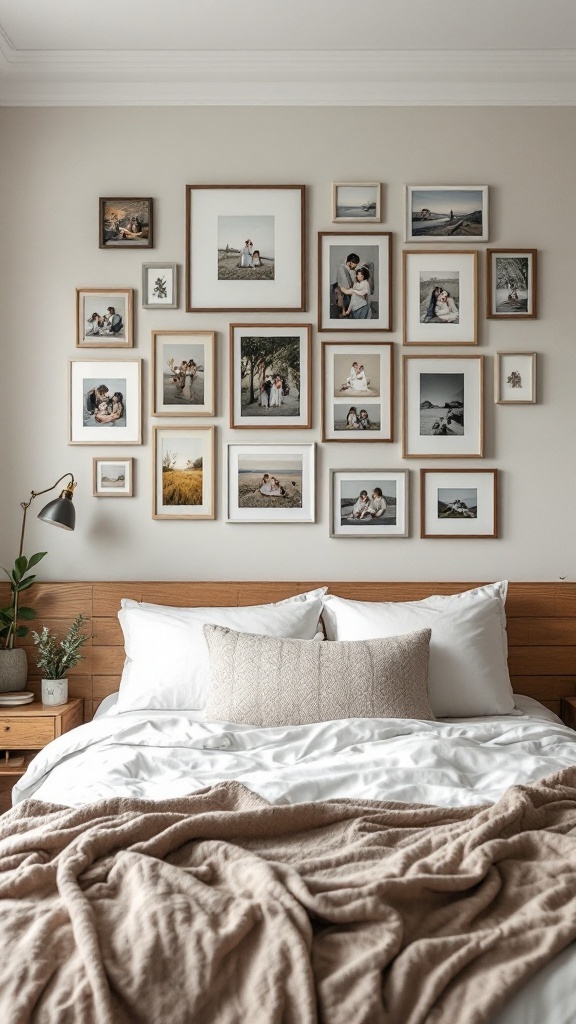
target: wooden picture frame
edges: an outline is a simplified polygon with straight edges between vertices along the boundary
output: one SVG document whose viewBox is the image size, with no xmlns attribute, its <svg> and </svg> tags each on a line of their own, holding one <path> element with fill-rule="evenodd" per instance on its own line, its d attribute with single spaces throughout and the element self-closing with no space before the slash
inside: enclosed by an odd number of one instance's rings
<svg viewBox="0 0 576 1024">
<path fill-rule="evenodd" d="M 312 326 L 308 324 L 230 324 L 230 427 L 236 429 L 307 429 L 311 427 L 311 340 Z"/>
<path fill-rule="evenodd" d="M 478 341 L 478 306 L 477 283 L 478 254 L 476 250 L 403 250 L 403 345 L 452 346 L 476 345 Z"/>
<path fill-rule="evenodd" d="M 216 336 L 214 331 L 189 330 L 152 330 L 152 371 L 151 375 L 152 397 L 152 415 L 156 417 L 215 416 Z"/>
<path fill-rule="evenodd" d="M 486 252 L 486 315 L 487 319 L 510 320 L 521 320 L 537 318 L 537 272 L 538 250 L 532 249 L 488 248 Z"/>
<path fill-rule="evenodd" d="M 387 332 L 392 330 L 392 234 L 388 232 L 319 232 L 318 237 L 318 303 L 319 331 L 358 332 Z M 363 290 L 368 284 L 368 290 L 355 296 L 342 290 L 357 286 Z M 362 271 L 364 275 L 364 281 L 357 279 Z"/>
<path fill-rule="evenodd" d="M 476 242 L 488 240 L 488 186 L 424 185 L 411 185 L 406 187 L 406 233 L 405 238 L 407 242 L 427 242 L 458 241 L 462 239 Z"/>
<path fill-rule="evenodd" d="M 506 405 L 535 404 L 537 400 L 536 393 L 536 352 L 496 352 L 494 366 L 494 400 L 496 404 Z"/>
<path fill-rule="evenodd" d="M 437 355 L 419 356 L 406 354 L 403 358 L 403 421 L 402 454 L 404 458 L 481 458 L 483 454 L 484 357 L 475 355 L 447 356 Z"/>
<path fill-rule="evenodd" d="M 377 182 L 347 182 L 333 182 L 332 187 L 332 223 L 361 223 L 368 224 L 381 222 L 381 184 Z"/>
<path fill-rule="evenodd" d="M 178 265 L 174 263 L 167 263 L 156 262 L 142 264 L 142 309 L 178 309 Z"/>
<path fill-rule="evenodd" d="M 356 341 L 344 342 L 322 342 L 322 442 L 393 442 L 394 414 L 393 389 L 394 377 L 394 344 L 389 342 Z"/>
<path fill-rule="evenodd" d="M 123 458 L 116 458 L 94 457 L 93 462 L 93 496 L 109 498 L 133 497 L 133 467 L 134 461 L 133 457 Z"/>
<path fill-rule="evenodd" d="M 451 469 L 420 469 L 421 537 L 427 539 L 495 539 L 499 536 L 498 507 L 498 470 L 481 468 L 473 470 Z"/>
<path fill-rule="evenodd" d="M 409 474 L 408 470 L 330 470 L 330 538 L 407 538 L 409 531 L 409 496 L 408 492 Z"/>
<path fill-rule="evenodd" d="M 239 523 L 310 523 L 315 521 L 315 443 L 242 444 L 232 443 L 227 446 L 227 521 Z"/>
<path fill-rule="evenodd" d="M 128 197 L 100 197 L 99 202 L 99 249 L 140 249 L 153 247 L 153 200 L 150 196 L 146 198 Z"/>
<path fill-rule="evenodd" d="M 142 429 L 141 360 L 94 360 L 81 359 L 69 361 L 69 396 L 70 414 L 68 443 L 72 445 L 133 445 L 142 443 Z"/>
<path fill-rule="evenodd" d="M 153 497 L 152 518 L 159 520 L 213 520 L 215 516 L 215 426 L 153 426 Z"/>
<path fill-rule="evenodd" d="M 134 305 L 132 288 L 76 288 L 76 348 L 132 348 L 134 337 Z"/>
</svg>

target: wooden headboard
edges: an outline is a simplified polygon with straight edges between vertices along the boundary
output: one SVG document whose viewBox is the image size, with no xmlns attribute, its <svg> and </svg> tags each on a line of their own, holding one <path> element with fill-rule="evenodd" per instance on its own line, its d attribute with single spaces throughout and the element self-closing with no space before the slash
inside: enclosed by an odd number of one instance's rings
<svg viewBox="0 0 576 1024">
<path fill-rule="evenodd" d="M 67 627 L 80 611 L 91 620 L 91 642 L 85 649 L 87 658 L 69 674 L 71 696 L 83 698 L 85 720 L 90 720 L 101 699 L 118 689 L 124 658 L 122 634 L 117 617 L 121 597 L 174 606 L 231 606 L 273 602 L 322 585 L 327 581 L 315 582 L 221 582 L 37 583 L 31 591 L 29 603 L 35 607 L 38 616 L 32 626 L 38 630 L 44 623 L 57 631 Z M 561 698 L 576 696 L 576 583 L 510 583 L 507 604 L 510 673 L 515 691 L 534 697 L 559 714 Z M 329 582 L 329 592 L 354 600 L 395 601 L 420 600 L 434 593 L 451 594 L 482 585 L 477 583 Z M 23 642 L 28 654 L 30 670 L 29 688 L 38 692 L 40 675 L 35 665 L 32 639 L 28 636 Z M 4 606 L 8 600 L 8 586 L 0 584 L 0 601 Z"/>
</svg>

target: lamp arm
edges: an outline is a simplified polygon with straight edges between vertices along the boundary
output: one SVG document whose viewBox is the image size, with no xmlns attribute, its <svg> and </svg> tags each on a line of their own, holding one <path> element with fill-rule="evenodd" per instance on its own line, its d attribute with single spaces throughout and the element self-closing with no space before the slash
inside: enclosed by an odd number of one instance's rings
<svg viewBox="0 0 576 1024">
<path fill-rule="evenodd" d="M 21 557 L 23 553 L 24 537 L 25 533 L 26 517 L 28 509 L 35 498 L 50 491 L 55 489 L 58 485 L 66 477 L 70 477 L 70 481 L 65 490 L 72 490 L 77 486 L 72 473 L 65 473 L 50 487 L 39 492 L 31 491 L 30 497 L 27 502 L 21 502 L 20 505 L 23 510 L 23 516 L 20 540 L 19 557 Z"/>
</svg>

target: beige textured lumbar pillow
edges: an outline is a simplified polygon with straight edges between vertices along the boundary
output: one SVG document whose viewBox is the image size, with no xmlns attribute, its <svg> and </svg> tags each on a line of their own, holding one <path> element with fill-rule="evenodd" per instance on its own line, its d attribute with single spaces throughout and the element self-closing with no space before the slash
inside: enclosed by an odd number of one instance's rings
<svg viewBox="0 0 576 1024">
<path fill-rule="evenodd" d="M 299 725 L 345 718 L 368 717 L 435 719 L 428 699 L 427 687 L 430 628 L 401 636 L 362 641 L 318 642 L 241 633 L 219 626 L 206 624 L 203 631 L 209 650 L 210 686 L 206 715 L 208 719 L 261 726 Z"/>
</svg>

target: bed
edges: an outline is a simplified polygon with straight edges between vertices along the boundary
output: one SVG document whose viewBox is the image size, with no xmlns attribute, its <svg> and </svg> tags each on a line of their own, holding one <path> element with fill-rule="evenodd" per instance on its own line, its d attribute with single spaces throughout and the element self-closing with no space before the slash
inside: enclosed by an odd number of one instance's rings
<svg viewBox="0 0 576 1024">
<path fill-rule="evenodd" d="M 0 965 L 0 1011 L 5 1021 L 165 1021 L 366 1024 L 452 1024 L 567 1024 L 573 1019 L 576 841 L 576 735 L 555 713 L 573 690 L 574 593 L 571 587 L 517 584 L 508 590 L 506 634 L 503 585 L 329 585 L 328 597 L 315 584 L 282 584 L 270 595 L 281 603 L 255 607 L 256 585 L 218 584 L 219 601 L 205 602 L 211 585 L 131 585 L 112 585 L 91 603 L 97 653 L 89 661 L 91 690 L 80 676 L 89 719 L 96 686 L 108 690 L 92 721 L 43 748 L 18 784 L 0 835 L 0 920 L 14 954 Z M 110 612 L 122 601 L 121 634 Z M 59 605 L 51 590 L 52 620 Z"/>
</svg>

